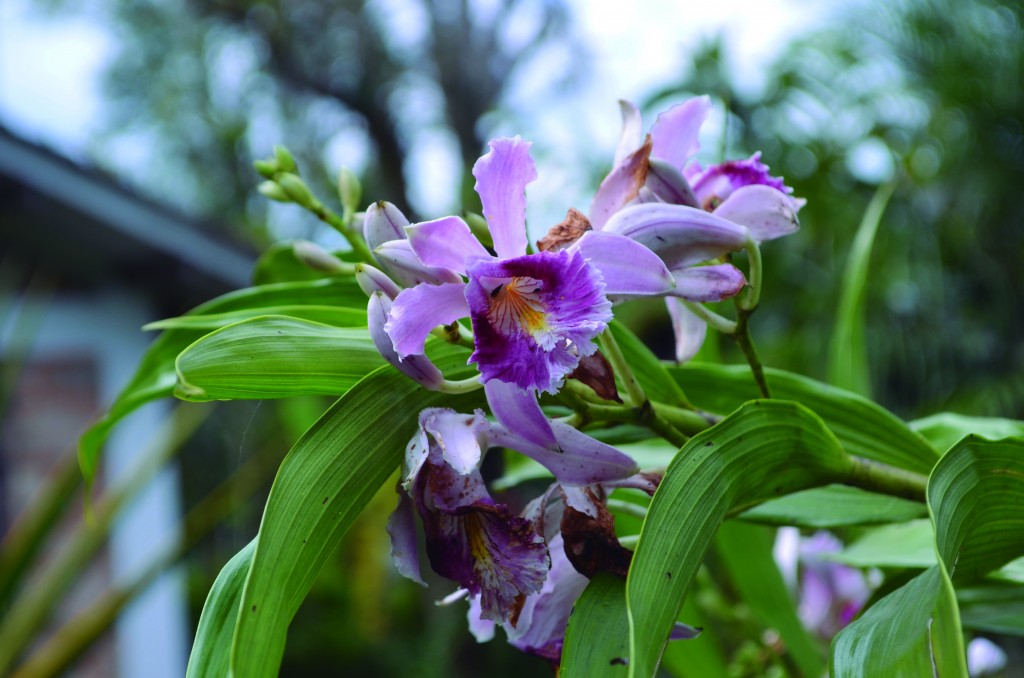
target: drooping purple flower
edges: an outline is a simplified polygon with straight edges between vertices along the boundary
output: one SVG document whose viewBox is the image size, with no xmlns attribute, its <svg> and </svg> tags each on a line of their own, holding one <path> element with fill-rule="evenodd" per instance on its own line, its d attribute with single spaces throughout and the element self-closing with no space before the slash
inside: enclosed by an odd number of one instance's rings
<svg viewBox="0 0 1024 678">
<path fill-rule="evenodd" d="M 616 152 L 615 165 L 600 187 L 591 206 L 590 219 L 594 228 L 625 235 L 647 246 L 661 256 L 678 283 L 666 299 L 677 340 L 677 358 L 681 363 L 694 355 L 702 343 L 706 330 L 703 323 L 686 308 L 682 300 L 693 302 L 719 301 L 738 294 L 747 283 L 741 272 L 730 264 L 703 265 L 746 246 L 748 240 L 759 242 L 792 233 L 799 227 L 796 214 L 805 201 L 791 197 L 792 190 L 779 178 L 773 177 L 757 152 L 750 159 L 724 162 L 705 169 L 690 161 L 699 149 L 699 130 L 711 110 L 709 97 L 696 97 L 661 113 L 645 138 L 639 111 L 629 102 L 622 102 L 623 132 Z"/>
<path fill-rule="evenodd" d="M 423 354 L 425 338 L 432 328 L 467 316 L 471 317 L 477 346 L 470 360 L 477 363 L 485 382 L 495 379 L 513 384 L 523 391 L 556 391 L 581 358 L 594 352 L 593 339 L 603 331 L 612 316 L 606 294 L 647 295 L 665 293 L 674 287 L 673 279 L 656 255 L 636 242 L 614 233 L 595 234 L 563 252 L 526 254 L 525 187 L 537 176 L 527 143 L 517 138 L 491 140 L 490 151 L 477 162 L 473 170 L 497 256 L 491 256 L 460 217 L 449 217 L 406 227 L 408 245 L 421 266 L 435 273 L 436 281 L 427 280 L 397 295 L 386 329 L 399 356 Z M 441 279 L 435 271 L 451 271 L 468 278 L 468 282 Z M 527 355 L 532 363 L 528 368 L 521 363 Z"/>
<path fill-rule="evenodd" d="M 562 484 L 583 485 L 629 477 L 637 471 L 635 461 L 617 450 L 559 422 L 551 423 L 558 453 L 529 442 L 499 424 L 490 423 L 479 411 L 469 416 L 442 408 L 428 408 L 421 413 L 419 430 L 407 447 L 402 486 L 405 495 L 389 520 L 388 529 L 392 542 L 392 554 L 399 572 L 421 584 L 416 544 L 414 513 L 418 515 L 426 537 L 426 551 L 433 569 L 479 598 L 486 619 L 516 623 L 526 596 L 539 590 L 550 564 L 547 547 L 532 517 L 514 514 L 507 506 L 493 501 L 478 470 L 485 450 L 493 444 L 517 449 L 547 467 Z"/>
</svg>

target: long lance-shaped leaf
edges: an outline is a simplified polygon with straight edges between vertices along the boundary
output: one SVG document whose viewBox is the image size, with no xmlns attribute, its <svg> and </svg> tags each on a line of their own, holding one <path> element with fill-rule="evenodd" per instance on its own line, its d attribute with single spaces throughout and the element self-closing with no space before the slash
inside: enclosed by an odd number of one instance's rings
<svg viewBox="0 0 1024 678">
<path fill-rule="evenodd" d="M 841 296 L 829 347 L 828 362 L 828 381 L 833 385 L 867 397 L 871 396 L 870 379 L 864 325 L 866 291 L 871 253 L 880 222 L 896 185 L 894 180 L 880 186 L 867 207 L 850 248 L 842 281 Z"/>
<path fill-rule="evenodd" d="M 792 525 L 811 528 L 832 528 L 846 526 L 891 523 L 899 523 L 927 516 L 927 506 L 923 503 L 875 493 L 853 487 L 836 485 L 806 490 L 766 502 L 737 516 L 744 521 L 776 525 Z"/>
<path fill-rule="evenodd" d="M 940 455 L 920 435 L 912 431 L 899 418 L 871 401 L 852 393 L 782 370 L 766 369 L 765 373 L 776 398 L 801 402 L 821 417 L 850 454 L 928 475 Z M 728 413 L 759 395 L 748 367 L 701 364 L 668 368 L 697 406 L 712 412 Z"/>
<path fill-rule="evenodd" d="M 924 437 L 939 451 L 944 453 L 967 435 L 974 434 L 993 440 L 1012 437 L 1024 438 L 1024 421 L 994 417 L 979 417 L 947 412 L 933 415 L 909 422 L 909 427 Z"/>
<path fill-rule="evenodd" d="M 371 373 L 342 397 L 311 427 L 284 459 L 268 498 L 237 621 L 231 653 L 232 675 L 245 677 L 276 676 L 283 653 L 288 626 L 324 564 L 357 515 L 399 463 L 416 426 L 416 419 L 421 408 L 443 404 L 464 412 L 481 403 L 482 391 L 457 397 L 426 391 L 387 365 Z M 466 349 L 445 345 L 432 355 L 438 366 L 457 377 L 469 375 Z"/>
<path fill-rule="evenodd" d="M 337 327 L 357 327 L 366 324 L 366 308 L 350 308 L 325 305 L 292 305 L 267 306 L 256 309 L 247 309 L 198 315 L 187 315 L 153 322 L 143 326 L 144 330 L 190 329 L 212 331 L 234 323 L 253 318 L 256 311 L 261 315 L 286 316 L 325 324 Z"/>
<path fill-rule="evenodd" d="M 595 576 L 574 605 L 567 627 L 559 675 L 563 678 L 585 678 L 602 675 L 625 677 L 628 671 L 629 629 L 626 611 L 625 580 L 608 573 L 600 573 Z"/>
<path fill-rule="evenodd" d="M 928 481 L 928 500 L 939 563 L 887 596 L 834 638 L 830 663 L 834 676 L 920 675 L 967 676 L 967 671 L 962 644 L 959 615 L 951 581 L 971 582 L 1023 555 L 1024 547 L 1024 439 L 990 441 L 970 435 L 951 449 L 939 462 Z"/>
<path fill-rule="evenodd" d="M 204 335 L 206 331 L 187 329 L 167 330 L 149 346 L 130 382 L 121 390 L 108 411 L 85 431 L 79 441 L 79 462 L 86 479 L 94 477 L 102 447 L 112 429 L 120 420 L 145 403 L 164 397 L 170 397 L 177 381 L 174 366 L 175 359 L 182 350 Z M 263 308 L 280 306 L 309 305 L 317 306 L 332 305 L 353 308 L 365 308 L 365 296 L 352 278 L 335 278 L 308 282 L 286 283 L 260 286 L 229 293 L 201 305 L 191 311 L 188 316 L 201 316 L 242 311 L 250 312 L 250 317 L 264 315 Z M 365 319 L 358 324 L 365 325 Z"/>
<path fill-rule="evenodd" d="M 202 611 L 188 663 L 186 678 L 223 678 L 229 674 L 230 650 L 244 586 L 256 547 L 256 538 L 229 560 L 218 575 L 208 595 Z"/>
<path fill-rule="evenodd" d="M 688 403 L 683 390 L 667 371 L 665 367 L 642 341 L 622 323 L 613 320 L 609 328 L 647 397 L 656 401 L 672 405 L 682 405 Z"/>
<path fill-rule="evenodd" d="M 714 427 L 692 438 L 676 455 L 654 497 L 643 526 L 628 579 L 627 594 L 630 622 L 630 676 L 652 676 L 685 596 L 720 524 L 728 513 L 774 497 L 815 486 L 837 482 L 850 474 L 854 463 L 818 417 L 799 404 L 779 401 L 756 401 L 746 405 Z"/>
<path fill-rule="evenodd" d="M 179 355 L 176 362 L 178 382 L 174 395 L 189 401 L 279 398 L 303 395 L 341 395 L 360 379 L 384 363 L 365 328 L 341 328 L 283 316 L 264 316 L 239 322 L 216 331 L 196 341 Z"/>
</svg>

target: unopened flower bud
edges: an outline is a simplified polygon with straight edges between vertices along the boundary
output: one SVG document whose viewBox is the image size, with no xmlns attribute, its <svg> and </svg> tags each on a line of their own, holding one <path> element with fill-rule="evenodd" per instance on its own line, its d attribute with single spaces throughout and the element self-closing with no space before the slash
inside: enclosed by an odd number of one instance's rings
<svg viewBox="0 0 1024 678">
<path fill-rule="evenodd" d="M 351 212 L 355 212 L 358 208 L 362 193 L 361 183 L 356 175 L 346 168 L 342 168 L 339 173 L 338 184 L 339 197 L 341 202 L 345 209 Z"/>
<path fill-rule="evenodd" d="M 329 252 L 315 243 L 303 240 L 297 240 L 292 245 L 293 253 L 297 260 L 311 269 L 327 273 L 342 273 L 347 267 L 351 272 L 351 264 L 347 265 Z"/>
<path fill-rule="evenodd" d="M 357 264 L 355 268 L 355 275 L 357 283 L 365 294 L 372 297 L 375 292 L 383 292 L 388 298 L 393 300 L 399 294 L 400 290 L 399 286 L 384 273 L 378 269 L 367 264 Z"/>
<path fill-rule="evenodd" d="M 254 169 L 262 176 L 267 179 L 273 179 L 278 170 L 276 162 L 268 160 L 257 160 L 253 162 Z"/>
<path fill-rule="evenodd" d="M 298 170 L 297 165 L 291 153 L 286 147 L 279 145 L 275 145 L 273 150 L 278 171 L 298 174 Z"/>
<path fill-rule="evenodd" d="M 410 287 L 422 283 L 438 284 L 463 282 L 461 276 L 450 269 L 424 265 L 413 251 L 408 239 L 387 241 L 372 251 L 380 263 L 392 278 L 405 286 Z"/>
<path fill-rule="evenodd" d="M 399 209 L 391 203 L 384 201 L 379 201 L 369 206 L 367 210 L 363 222 L 363 228 L 364 238 L 368 246 L 372 250 L 389 241 L 406 239 L 405 227 L 409 225 L 409 221 Z"/>
<path fill-rule="evenodd" d="M 280 185 L 273 181 L 263 181 L 258 187 L 259 192 L 266 197 L 272 200 L 280 202 L 292 202 L 292 198 L 288 195 Z"/>
<path fill-rule="evenodd" d="M 385 331 L 384 326 L 390 314 L 392 302 L 382 291 L 372 293 L 367 307 L 369 333 L 377 349 L 385 360 L 404 374 L 429 390 L 437 390 L 444 381 L 443 373 L 424 355 L 410 355 L 400 358 L 389 335 Z"/>
<path fill-rule="evenodd" d="M 316 202 L 312 194 L 306 185 L 296 174 L 284 173 L 277 178 L 277 183 L 289 197 L 294 202 L 303 207 L 311 209 Z"/>
</svg>

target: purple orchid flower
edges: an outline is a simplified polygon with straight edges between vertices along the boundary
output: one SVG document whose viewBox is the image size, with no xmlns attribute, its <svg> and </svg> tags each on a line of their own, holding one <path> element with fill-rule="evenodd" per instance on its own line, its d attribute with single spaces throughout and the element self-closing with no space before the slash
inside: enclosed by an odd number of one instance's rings
<svg viewBox="0 0 1024 678">
<path fill-rule="evenodd" d="M 597 229 L 622 234 L 641 242 L 661 256 L 677 281 L 676 289 L 666 300 L 675 331 L 677 360 L 683 362 L 693 356 L 702 345 L 706 332 L 705 323 L 687 309 L 682 300 L 693 302 L 719 301 L 738 294 L 747 282 L 741 272 L 730 264 L 700 265 L 747 246 L 748 241 L 761 242 L 794 232 L 799 226 L 796 214 L 805 202 L 794 197 L 781 179 L 772 177 L 757 152 L 747 160 L 729 161 L 704 169 L 690 161 L 699 149 L 699 131 L 711 110 L 709 97 L 695 97 L 660 114 L 648 135 L 644 136 L 640 113 L 632 103 L 622 101 L 623 131 L 616 153 L 614 168 L 600 185 L 590 210 L 590 223 Z"/>
<path fill-rule="evenodd" d="M 585 488 L 561 488 L 561 501 L 549 501 L 560 487 L 553 484 L 546 493 L 532 503 L 523 514 L 533 516 L 547 541 L 551 566 L 540 590 L 526 597 L 516 624 L 502 623 L 509 643 L 521 651 L 539 656 L 556 666 L 560 663 L 568 621 L 575 603 L 589 582 L 589 578 L 578 571 L 569 557 L 564 537 L 558 526 L 562 521 L 560 515 L 566 506 L 577 504 L 581 510 L 598 510 L 592 503 L 605 494 L 603 487 L 623 486 L 636 487 L 653 492 L 655 485 L 648 476 L 635 475 L 627 478 L 591 486 L 589 494 Z M 481 596 L 469 596 L 468 627 L 479 643 L 493 639 L 497 624 L 483 614 L 482 600 Z M 699 629 L 677 622 L 670 635 L 670 640 L 689 639 L 699 635 Z"/>
<path fill-rule="evenodd" d="M 632 458 L 557 421 L 550 424 L 560 452 L 533 444 L 498 424 L 489 423 L 480 411 L 468 416 L 443 408 L 428 408 L 421 413 L 419 430 L 407 447 L 400 503 L 387 525 L 392 541 L 392 555 L 400 573 L 422 584 L 416 546 L 415 515 L 419 515 L 425 533 L 427 555 L 435 572 L 452 580 L 479 600 L 485 618 L 500 622 L 508 621 L 515 626 L 527 596 L 540 590 L 551 562 L 547 546 L 532 517 L 515 515 L 507 506 L 493 501 L 478 470 L 485 450 L 492 446 L 507 446 L 526 454 L 548 468 L 562 484 L 579 486 L 630 477 L 637 472 Z"/>
<path fill-rule="evenodd" d="M 430 283 L 426 281 L 402 292 L 396 299 L 386 329 L 399 356 L 423 354 L 425 337 L 434 327 L 470 316 L 474 332 L 476 348 L 469 361 L 477 364 L 485 383 L 495 380 L 513 384 L 523 391 L 536 390 L 554 393 L 581 358 L 596 351 L 593 339 L 604 330 L 612 315 L 608 294 L 646 295 L 664 293 L 674 286 L 666 267 L 650 250 L 625 237 L 610 233 L 595 234 L 560 252 L 527 253 L 524 187 L 538 176 L 529 153 L 530 144 L 518 138 L 491 140 L 490 150 L 472 169 L 498 256 L 491 256 L 460 217 L 448 217 L 406 227 L 409 247 L 422 265 L 467 276 L 468 281 Z"/>
</svg>

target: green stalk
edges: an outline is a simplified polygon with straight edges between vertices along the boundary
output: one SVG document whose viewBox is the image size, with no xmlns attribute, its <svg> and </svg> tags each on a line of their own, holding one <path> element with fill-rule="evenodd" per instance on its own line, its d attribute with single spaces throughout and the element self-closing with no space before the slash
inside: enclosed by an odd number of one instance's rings
<svg viewBox="0 0 1024 678">
<path fill-rule="evenodd" d="M 371 265 L 377 263 L 363 238 L 351 226 L 351 218 L 347 219 L 343 218 L 314 198 L 312 203 L 308 208 L 314 215 L 337 231 L 344 237 L 360 260 Z"/>
<path fill-rule="evenodd" d="M 278 445 L 267 445 L 258 454 L 251 457 L 230 477 L 213 490 L 186 514 L 179 529 L 184 538 L 157 556 L 149 566 L 126 585 L 110 589 L 84 611 L 69 621 L 41 646 L 12 674 L 12 678 L 49 678 L 62 674 L 114 622 L 124 607 L 142 593 L 161 574 L 181 559 L 204 537 L 242 505 L 241 499 L 248 498 L 268 480 L 277 466 L 273 461 L 278 457 Z"/>
<path fill-rule="evenodd" d="M 0 674 L 6 672 L 18 655 L 46 621 L 66 590 L 105 542 L 114 523 L 123 508 L 147 486 L 154 476 L 182 447 L 212 410 L 208 408 L 192 406 L 178 406 L 166 425 L 154 439 L 153 445 L 127 479 L 111 490 L 98 502 L 90 521 L 83 521 L 57 558 L 12 604 L 0 626 Z"/>
</svg>

